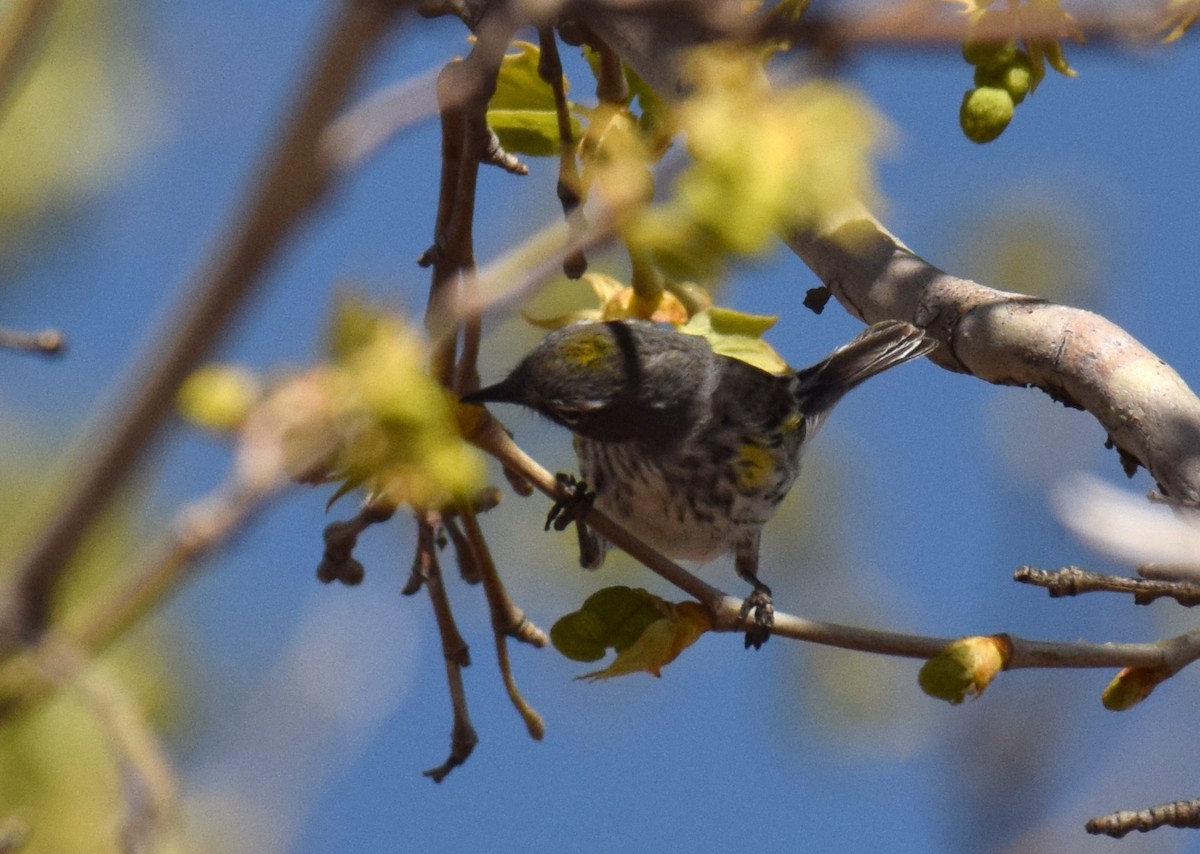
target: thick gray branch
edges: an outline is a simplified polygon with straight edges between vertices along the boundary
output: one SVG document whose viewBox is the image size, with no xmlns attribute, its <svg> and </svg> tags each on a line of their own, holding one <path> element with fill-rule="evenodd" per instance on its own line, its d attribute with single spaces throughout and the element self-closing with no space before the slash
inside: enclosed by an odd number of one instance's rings
<svg viewBox="0 0 1200 854">
<path fill-rule="evenodd" d="M 995 289 L 947 274 L 912 252 L 865 211 L 827 228 L 795 231 L 784 236 L 785 242 L 819 277 L 847 310 L 868 323 L 890 318 L 908 320 L 926 328 L 945 344 L 931 357 L 943 367 L 998 384 L 1037 387 L 1066 404 L 1087 410 L 1102 424 L 1129 471 L 1134 460 L 1149 471 L 1165 494 L 1181 504 L 1200 508 L 1200 401 L 1172 368 L 1115 324 L 1093 313 Z M 679 80 L 680 53 L 706 39 L 702 27 L 680 27 L 675 18 L 655 14 L 595 13 L 587 21 L 641 76 L 669 98 L 685 91 Z"/>
</svg>

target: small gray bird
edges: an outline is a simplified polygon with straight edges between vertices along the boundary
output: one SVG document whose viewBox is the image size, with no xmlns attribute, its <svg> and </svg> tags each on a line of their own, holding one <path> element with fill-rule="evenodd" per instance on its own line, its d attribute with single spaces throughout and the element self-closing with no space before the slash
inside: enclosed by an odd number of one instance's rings
<svg viewBox="0 0 1200 854">
<path fill-rule="evenodd" d="M 833 406 L 848 391 L 877 373 L 930 352 L 938 343 L 906 321 L 878 322 L 818 363 L 795 373 L 774 375 L 742 361 L 714 353 L 706 340 L 643 321 L 580 322 L 548 334 L 503 381 L 464 397 L 465 403 L 515 403 L 529 408 L 575 432 L 575 448 L 586 487 L 594 491 L 595 506 L 657 550 L 672 558 L 706 562 L 732 549 L 737 573 L 754 587 L 741 612 L 747 625 L 746 646 L 759 648 L 768 637 L 774 620 L 770 589 L 757 578 L 760 532 L 798 476 L 803 451 Z M 590 549 L 581 536 L 581 564 L 594 569 L 603 563 L 607 543 L 592 535 Z"/>
</svg>

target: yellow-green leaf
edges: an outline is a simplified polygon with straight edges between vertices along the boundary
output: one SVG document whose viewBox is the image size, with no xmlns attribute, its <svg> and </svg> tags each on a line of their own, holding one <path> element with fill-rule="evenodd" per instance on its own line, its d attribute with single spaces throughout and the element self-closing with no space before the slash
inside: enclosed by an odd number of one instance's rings
<svg viewBox="0 0 1200 854">
<path fill-rule="evenodd" d="M 561 148 L 555 100 L 552 89 L 538 74 L 540 51 L 536 45 L 522 41 L 514 41 L 517 53 L 506 54 L 502 61 L 495 92 L 489 103 L 487 122 L 500 140 L 502 146 L 511 153 L 533 156 L 549 156 L 558 154 Z M 574 138 L 579 138 L 582 129 L 573 114 L 570 118 Z"/>
<path fill-rule="evenodd" d="M 578 610 L 559 619 L 550 630 L 551 641 L 560 652 L 573 660 L 597 661 L 611 648 L 619 654 L 609 667 L 579 678 L 598 679 L 642 671 L 660 675 L 661 669 L 711 627 L 711 621 L 702 607 L 693 602 L 671 603 L 638 588 L 615 586 L 601 590 L 589 597 Z"/>
<path fill-rule="evenodd" d="M 596 681 L 637 672 L 647 672 L 657 677 L 661 677 L 661 669 L 675 659 L 685 649 L 712 627 L 711 620 L 702 606 L 694 602 L 683 602 L 670 605 L 669 613 L 649 624 L 632 644 L 620 651 L 612 663 L 606 668 L 583 675 L 580 679 Z"/>
<path fill-rule="evenodd" d="M 681 333 L 695 335 L 705 338 L 716 353 L 745 362 L 770 373 L 781 375 L 789 370 L 788 363 L 760 336 L 774 325 L 776 317 L 752 315 L 721 308 L 714 307 L 696 314 L 685 324 L 677 328 Z"/>
</svg>

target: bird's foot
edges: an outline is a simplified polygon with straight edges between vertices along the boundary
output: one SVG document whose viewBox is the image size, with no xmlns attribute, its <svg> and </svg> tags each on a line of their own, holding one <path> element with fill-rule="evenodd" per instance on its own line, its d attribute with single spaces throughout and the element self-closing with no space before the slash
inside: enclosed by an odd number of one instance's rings
<svg viewBox="0 0 1200 854">
<path fill-rule="evenodd" d="M 739 616 L 739 627 L 745 626 L 745 648 L 759 649 L 770 637 L 774 623 L 774 607 L 770 589 L 766 585 L 760 584 L 744 599 Z M 751 612 L 754 616 L 751 622 Z"/>
<path fill-rule="evenodd" d="M 549 531 L 552 526 L 555 531 L 563 531 L 574 521 L 582 520 L 590 510 L 596 499 L 596 494 L 588 490 L 586 481 L 576 479 L 574 475 L 560 472 L 556 474 L 556 479 L 564 496 L 555 501 L 547 515 L 544 530 Z"/>
<path fill-rule="evenodd" d="M 547 516 L 545 530 L 563 531 L 574 520 L 577 531 L 581 566 L 587 569 L 597 569 L 603 564 L 605 555 L 603 545 L 595 533 L 582 521 L 596 501 L 596 494 L 588 490 L 586 482 L 566 473 L 558 473 L 555 477 L 566 496 L 554 502 Z"/>
</svg>

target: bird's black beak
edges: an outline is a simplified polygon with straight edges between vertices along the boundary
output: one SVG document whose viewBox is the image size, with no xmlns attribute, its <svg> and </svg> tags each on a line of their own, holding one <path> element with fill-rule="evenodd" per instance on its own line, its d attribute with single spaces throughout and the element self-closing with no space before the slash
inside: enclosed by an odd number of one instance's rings
<svg viewBox="0 0 1200 854">
<path fill-rule="evenodd" d="M 461 398 L 462 403 L 478 405 L 489 403 L 521 403 L 510 377 L 496 384 L 482 388 Z"/>
</svg>

